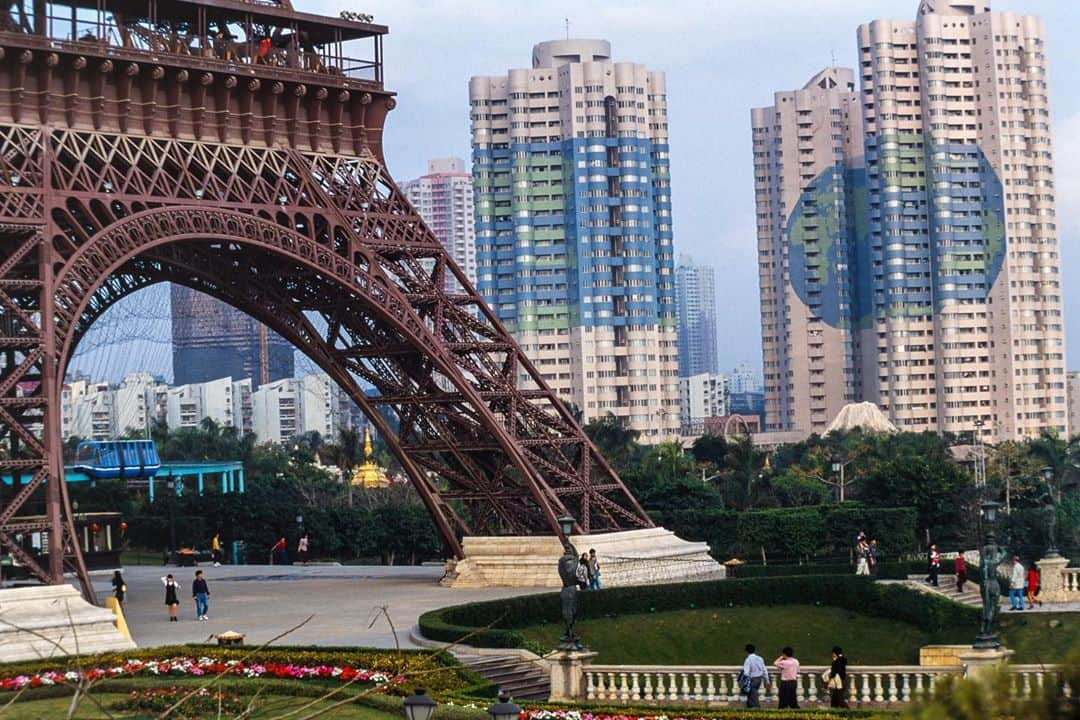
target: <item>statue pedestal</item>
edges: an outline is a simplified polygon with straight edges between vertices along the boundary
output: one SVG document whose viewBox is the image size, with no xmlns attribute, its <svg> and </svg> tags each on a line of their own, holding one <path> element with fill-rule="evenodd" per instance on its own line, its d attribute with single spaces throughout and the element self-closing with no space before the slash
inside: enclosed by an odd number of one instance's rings
<svg viewBox="0 0 1080 720">
<path fill-rule="evenodd" d="M 574 702 L 584 700 L 586 695 L 585 669 L 598 653 L 586 650 L 558 650 L 545 656 L 545 660 L 549 662 L 551 670 L 551 685 L 549 702 Z"/>
<path fill-rule="evenodd" d="M 972 648 L 967 652 L 962 653 L 957 656 L 964 668 L 964 676 L 978 678 L 995 669 L 1006 662 L 1016 652 L 1002 646 L 997 648 L 987 649 Z"/>
<path fill-rule="evenodd" d="M 602 587 L 607 587 L 704 581 L 724 578 L 726 569 L 711 557 L 707 543 L 684 541 L 669 531 L 658 527 L 571 537 L 571 541 L 581 553 L 595 548 L 600 563 Z M 448 566 L 442 585 L 456 588 L 527 587 L 562 588 L 555 560 L 563 554 L 563 546 L 557 536 L 503 536 L 491 537 L 467 536 L 462 540 L 465 557 Z"/>
<path fill-rule="evenodd" d="M 1060 557 L 1047 557 L 1036 562 L 1041 574 L 1040 586 L 1041 585 L 1039 598 L 1047 603 L 1059 603 L 1068 601 L 1063 572 L 1069 562 L 1068 558 Z"/>
</svg>

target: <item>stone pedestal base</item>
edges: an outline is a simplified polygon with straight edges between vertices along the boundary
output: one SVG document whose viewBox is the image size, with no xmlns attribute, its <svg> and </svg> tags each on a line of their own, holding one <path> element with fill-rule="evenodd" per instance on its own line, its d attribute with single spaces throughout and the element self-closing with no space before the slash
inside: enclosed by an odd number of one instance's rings
<svg viewBox="0 0 1080 720">
<path fill-rule="evenodd" d="M 725 569 L 709 555 L 707 543 L 684 541 L 663 527 L 572 537 L 571 541 L 581 554 L 595 548 L 600 564 L 602 586 L 607 587 L 718 579 L 724 577 Z M 507 536 L 503 537 L 465 537 L 463 541 L 464 559 L 448 563 L 443 585 L 458 588 L 489 587 L 561 587 L 556 563 L 563 550 L 556 536 Z"/>
<path fill-rule="evenodd" d="M 948 666 L 959 666 L 963 664 L 959 657 L 968 653 L 973 649 L 971 645 L 928 645 L 920 647 L 919 654 L 919 665 L 935 667 Z"/>
<path fill-rule="evenodd" d="M 1069 560 L 1063 557 L 1048 557 L 1035 562 L 1039 568 L 1041 576 L 1040 581 L 1041 588 L 1039 598 L 1046 603 L 1057 603 L 1066 602 L 1070 599 L 1066 590 L 1063 570 L 1068 566 Z"/>
<path fill-rule="evenodd" d="M 977 678 L 1007 662 L 1015 652 L 1002 646 L 994 649 L 977 649 L 973 648 L 968 651 L 957 656 L 964 667 L 964 676 Z"/>
<path fill-rule="evenodd" d="M 586 695 L 586 689 L 584 671 L 598 653 L 585 650 L 560 651 L 547 655 L 544 659 L 550 664 L 551 676 L 550 702 L 574 702 L 584 700 Z"/>
<path fill-rule="evenodd" d="M 76 654 L 85 655 L 110 651 L 120 651 L 136 648 L 135 643 L 118 630 L 114 613 L 108 609 L 89 605 L 71 585 L 56 585 L 19 588 L 0 590 L 0 657 L 6 662 L 38 659 Z"/>
</svg>

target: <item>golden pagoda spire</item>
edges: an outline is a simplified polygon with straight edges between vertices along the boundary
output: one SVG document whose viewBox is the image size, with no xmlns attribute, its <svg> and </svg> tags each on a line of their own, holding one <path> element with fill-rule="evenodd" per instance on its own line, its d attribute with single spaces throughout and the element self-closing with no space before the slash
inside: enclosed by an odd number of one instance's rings
<svg viewBox="0 0 1080 720">
<path fill-rule="evenodd" d="M 370 425 L 365 425 L 364 432 L 364 444 L 363 455 L 365 463 L 370 463 L 373 459 L 373 449 L 370 429 Z"/>
<path fill-rule="evenodd" d="M 374 459 L 373 445 L 369 426 L 365 425 L 364 432 L 363 463 L 354 470 L 351 484 L 368 488 L 379 488 L 386 487 L 389 483 L 389 479 L 385 470 L 377 465 Z"/>
</svg>

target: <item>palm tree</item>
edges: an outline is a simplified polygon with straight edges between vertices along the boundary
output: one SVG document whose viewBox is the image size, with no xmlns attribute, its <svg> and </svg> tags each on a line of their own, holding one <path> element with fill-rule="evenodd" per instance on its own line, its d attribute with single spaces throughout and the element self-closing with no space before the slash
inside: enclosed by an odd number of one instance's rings
<svg viewBox="0 0 1080 720">
<path fill-rule="evenodd" d="M 343 480 L 346 484 L 348 506 L 353 507 L 353 497 L 352 474 L 354 468 L 363 461 L 362 436 L 357 428 L 347 425 L 341 425 L 338 430 L 335 442 L 331 445 L 324 445 L 323 450 L 328 460 L 335 463 L 341 470 Z"/>
<path fill-rule="evenodd" d="M 617 469 L 623 469 L 627 467 L 630 460 L 638 446 L 637 441 L 640 432 L 628 428 L 613 414 L 609 412 L 604 418 L 591 421 L 584 428 L 586 433 L 604 456 Z"/>
<path fill-rule="evenodd" d="M 741 435 L 733 439 L 728 440 L 727 450 L 724 459 L 724 473 L 729 480 L 738 482 L 742 486 L 744 509 L 750 508 L 753 503 L 753 486 L 762 469 L 761 453 L 755 448 L 751 439 L 748 435 Z"/>
</svg>

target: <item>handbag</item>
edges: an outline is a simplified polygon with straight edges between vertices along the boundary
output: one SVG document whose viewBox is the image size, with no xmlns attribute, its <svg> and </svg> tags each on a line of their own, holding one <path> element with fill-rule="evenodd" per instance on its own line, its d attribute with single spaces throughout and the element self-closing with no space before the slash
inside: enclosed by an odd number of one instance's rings
<svg viewBox="0 0 1080 720">
<path fill-rule="evenodd" d="M 740 670 L 736 679 L 742 694 L 749 694 L 751 687 L 751 677 L 744 672 Z"/>
<path fill-rule="evenodd" d="M 830 690 L 843 690 L 843 681 L 841 675 L 833 675 L 828 681 L 827 688 Z"/>
</svg>

